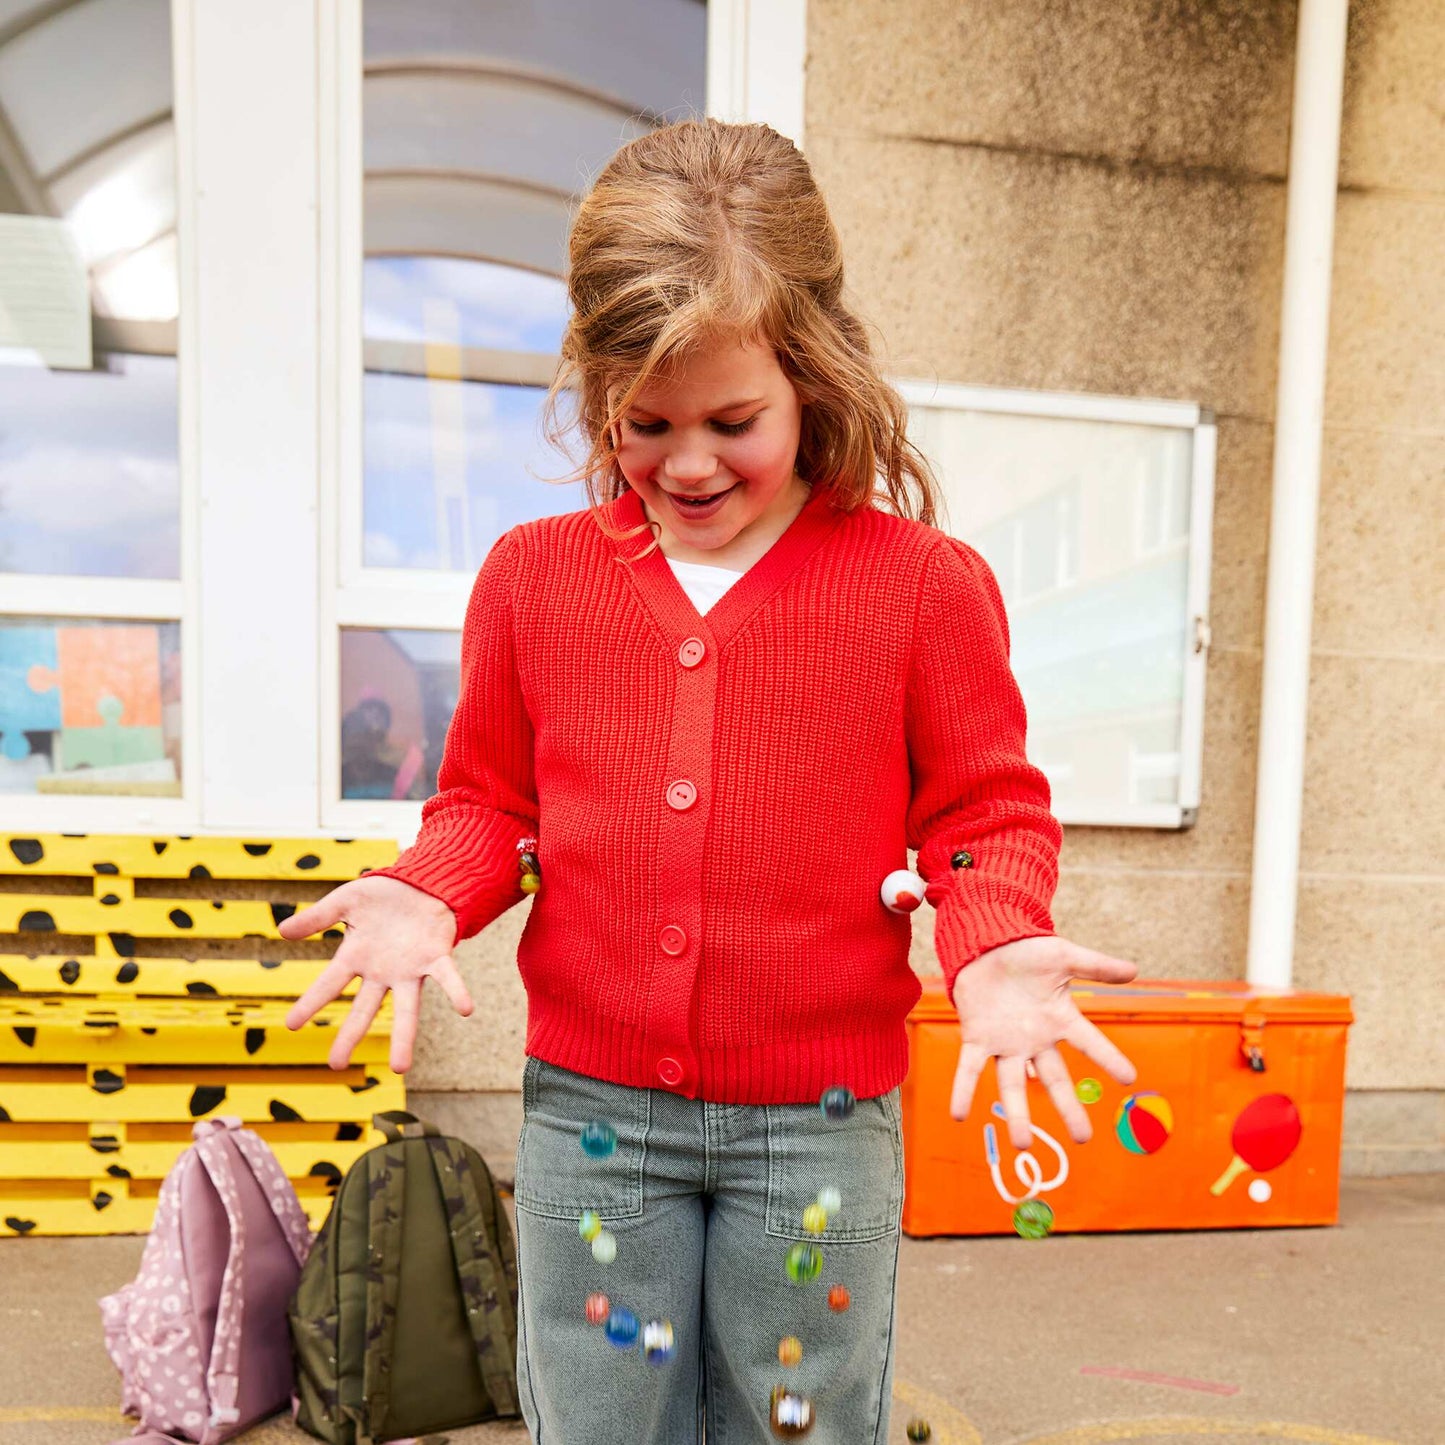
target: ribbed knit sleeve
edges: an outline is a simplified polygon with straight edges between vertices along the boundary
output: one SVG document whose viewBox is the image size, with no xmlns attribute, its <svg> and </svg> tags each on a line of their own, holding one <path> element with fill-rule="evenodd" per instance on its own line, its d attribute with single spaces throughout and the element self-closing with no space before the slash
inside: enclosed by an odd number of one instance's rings
<svg viewBox="0 0 1445 1445">
<path fill-rule="evenodd" d="M 533 770 L 534 736 L 517 671 L 515 641 L 515 604 L 521 540 L 515 527 L 495 543 L 475 579 L 464 622 L 458 702 L 448 732 L 438 775 L 438 791 L 423 804 L 421 829 L 414 845 L 403 852 L 396 863 L 369 876 L 394 876 L 445 902 L 457 917 L 456 943 L 475 934 L 522 897 L 517 845 L 520 838 L 537 834 L 537 793 Z"/>
<path fill-rule="evenodd" d="M 1062 830 L 1050 810 L 1050 790 L 1044 774 L 1025 760 L 1025 706 L 1010 667 L 1007 618 L 996 580 L 984 559 L 962 542 L 945 535 L 932 552 L 925 575 L 907 688 L 906 724 L 913 789 L 907 820 L 908 846 L 918 849 L 918 870 L 928 883 L 927 896 L 936 909 L 936 947 L 949 995 L 959 972 L 981 954 L 1010 941 L 1053 932 L 1049 908 L 1056 887 Z M 960 850 L 971 854 L 972 866 L 951 867 L 951 857 Z"/>
</svg>

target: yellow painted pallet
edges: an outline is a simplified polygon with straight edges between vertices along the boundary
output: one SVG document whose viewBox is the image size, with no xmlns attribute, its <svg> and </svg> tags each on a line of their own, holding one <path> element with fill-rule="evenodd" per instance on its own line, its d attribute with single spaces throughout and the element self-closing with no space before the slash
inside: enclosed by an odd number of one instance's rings
<svg viewBox="0 0 1445 1445">
<path fill-rule="evenodd" d="M 0 998 L 17 993 L 135 996 L 145 994 L 190 997 L 298 998 L 327 966 L 328 960 L 283 958 L 209 959 L 133 956 L 124 958 L 109 951 L 101 958 L 85 953 L 59 954 L 0 954 Z M 355 980 L 343 992 L 346 997 L 356 992 Z"/>
<path fill-rule="evenodd" d="M 93 1180 L 101 1177 L 160 1180 L 168 1172 L 178 1153 L 192 1141 L 189 1124 L 40 1124 L 0 1123 L 0 1179 Z M 338 1180 L 355 1160 L 381 1138 L 367 1127 L 350 1121 L 339 1123 L 258 1123 L 251 1126 L 269 1144 L 289 1177 Z"/>
<path fill-rule="evenodd" d="M 326 1215 L 330 1192 L 355 1157 L 381 1139 L 369 1126 L 373 1112 L 405 1106 L 404 1084 L 387 1066 L 392 1015 L 389 999 L 344 1071 L 331 1071 L 325 1061 L 350 999 L 337 999 L 296 1032 L 284 1028 L 287 1009 L 327 967 L 327 959 L 293 958 L 277 927 L 316 894 L 286 885 L 343 882 L 395 861 L 396 846 L 383 840 L 78 834 L 0 836 L 0 935 L 11 936 L 0 956 L 0 1234 L 118 1233 L 149 1229 L 159 1183 L 189 1141 L 194 1120 L 219 1114 L 238 1115 L 272 1143 L 315 1225 Z M 320 936 L 333 945 L 345 936 L 339 927 Z"/>
<path fill-rule="evenodd" d="M 15 1181 L 0 1179 L 0 1236 L 73 1236 L 147 1233 L 152 1225 L 159 1192 L 159 1181 L 106 1180 L 89 1187 L 85 1181 Z M 320 1228 L 331 1208 L 332 1188 L 324 1179 L 291 1179 L 313 1231 Z"/>
<path fill-rule="evenodd" d="M 326 1059 L 338 1026 L 349 1011 L 349 1002 L 331 1002 L 298 1031 L 290 1031 L 284 1022 L 291 1002 L 272 999 L 91 999 L 29 997 L 0 999 L 0 1065 L 44 1061 L 48 1064 L 137 1063 L 187 1064 L 202 1058 L 210 1064 L 312 1064 Z M 351 1059 L 360 1064 L 385 1065 L 389 1056 L 390 996 L 372 1029 L 354 1047 Z"/>
</svg>

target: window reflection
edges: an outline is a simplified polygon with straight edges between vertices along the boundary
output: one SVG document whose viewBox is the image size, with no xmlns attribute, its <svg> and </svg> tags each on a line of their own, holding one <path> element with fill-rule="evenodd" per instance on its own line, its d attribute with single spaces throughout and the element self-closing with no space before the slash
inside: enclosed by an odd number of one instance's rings
<svg viewBox="0 0 1445 1445">
<path fill-rule="evenodd" d="M 434 792 L 448 726 L 457 701 L 460 671 L 460 639 L 458 633 L 409 629 L 354 629 L 342 631 L 340 659 L 340 710 L 341 796 L 346 799 L 424 800 Z"/>
<path fill-rule="evenodd" d="M 12 573 L 178 580 L 180 495 L 174 345 L 177 310 L 175 145 L 172 118 L 169 0 L 90 0 L 85 4 L 7 6 L 0 50 L 0 107 L 12 142 L 0 148 L 0 570 Z"/>
<path fill-rule="evenodd" d="M 96 793 L 177 797 L 181 795 L 181 689 L 179 624 L 82 619 L 0 618 L 0 793 Z"/>
</svg>

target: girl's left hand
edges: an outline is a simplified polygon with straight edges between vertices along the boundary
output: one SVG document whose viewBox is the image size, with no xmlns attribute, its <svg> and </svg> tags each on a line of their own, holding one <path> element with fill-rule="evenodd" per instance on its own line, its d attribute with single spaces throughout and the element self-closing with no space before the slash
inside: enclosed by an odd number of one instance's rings
<svg viewBox="0 0 1445 1445">
<path fill-rule="evenodd" d="M 981 954 L 959 973 L 952 993 L 962 1027 L 962 1046 L 951 1098 L 951 1117 L 961 1121 L 968 1116 L 978 1080 L 989 1058 L 996 1057 L 999 1098 L 1005 1112 L 1010 1141 L 1019 1151 L 1032 1146 L 1026 1086 L 1030 1065 L 1049 1093 L 1074 1142 L 1085 1143 L 1093 1136 L 1090 1124 L 1057 1045 L 1062 1040 L 1071 1044 L 1125 1086 L 1137 1077 L 1133 1064 L 1094 1024 L 1082 1016 L 1069 991 L 1072 978 L 1107 984 L 1124 984 L 1137 977 L 1137 966 L 1050 935 L 1017 940 Z"/>
</svg>

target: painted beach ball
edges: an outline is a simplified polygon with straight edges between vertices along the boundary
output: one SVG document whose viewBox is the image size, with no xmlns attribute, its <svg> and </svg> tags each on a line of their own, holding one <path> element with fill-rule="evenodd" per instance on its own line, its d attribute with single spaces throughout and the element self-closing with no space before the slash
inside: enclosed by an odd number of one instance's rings
<svg viewBox="0 0 1445 1445">
<path fill-rule="evenodd" d="M 1120 1105 L 1115 1122 L 1115 1132 L 1120 1143 L 1132 1153 L 1144 1155 L 1156 1153 L 1168 1140 L 1174 1125 L 1173 1111 L 1167 1101 L 1157 1092 L 1142 1092 L 1127 1096 Z"/>
<path fill-rule="evenodd" d="M 1022 1201 L 1013 1212 L 1013 1228 L 1023 1239 L 1044 1239 L 1053 1231 L 1054 1213 L 1050 1205 L 1040 1199 Z"/>
<path fill-rule="evenodd" d="M 627 1309 L 620 1307 L 614 1307 L 607 1318 L 604 1328 L 606 1338 L 611 1345 L 623 1350 L 630 1350 L 636 1345 L 640 1327 L 637 1316 Z"/>
</svg>

